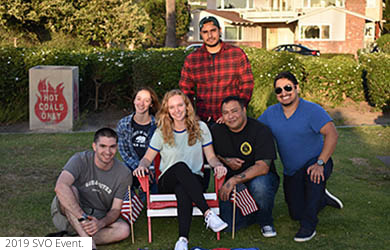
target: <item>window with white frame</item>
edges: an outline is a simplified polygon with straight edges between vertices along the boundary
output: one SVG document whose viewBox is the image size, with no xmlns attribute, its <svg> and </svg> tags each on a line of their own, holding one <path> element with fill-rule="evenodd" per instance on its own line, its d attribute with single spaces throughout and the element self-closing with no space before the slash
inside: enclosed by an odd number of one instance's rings
<svg viewBox="0 0 390 250">
<path fill-rule="evenodd" d="M 365 24 L 365 28 L 364 35 L 365 33 L 365 38 L 369 38 L 373 39 L 375 36 L 375 24 L 373 23 L 367 23 Z"/>
<path fill-rule="evenodd" d="M 366 6 L 369 8 L 374 8 L 376 4 L 376 0 L 366 0 Z"/>
<path fill-rule="evenodd" d="M 242 27 L 238 26 L 225 26 L 225 33 L 224 31 L 225 40 L 236 41 L 242 40 Z"/>
<path fill-rule="evenodd" d="M 304 7 L 310 7 L 308 8 L 315 7 L 324 7 L 333 6 L 340 7 L 344 7 L 344 4 L 345 0 L 304 0 Z"/>
<path fill-rule="evenodd" d="M 246 9 L 255 7 L 253 5 L 254 0 L 217 0 L 217 9 Z"/>
<path fill-rule="evenodd" d="M 300 39 L 303 40 L 326 40 L 330 39 L 330 25 L 301 25 L 300 28 Z"/>
</svg>

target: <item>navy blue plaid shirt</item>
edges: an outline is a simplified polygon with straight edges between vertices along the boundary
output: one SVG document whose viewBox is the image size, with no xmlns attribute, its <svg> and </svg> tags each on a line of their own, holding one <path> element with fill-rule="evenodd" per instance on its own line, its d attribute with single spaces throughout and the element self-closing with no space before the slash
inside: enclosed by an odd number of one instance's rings
<svg viewBox="0 0 390 250">
<path fill-rule="evenodd" d="M 138 167 L 140 160 L 132 144 L 132 139 L 131 137 L 133 133 L 133 128 L 131 122 L 135 113 L 130 114 L 130 115 L 123 118 L 119 121 L 117 126 L 118 142 L 119 152 L 126 166 L 132 171 Z M 156 122 L 154 116 L 151 116 L 151 125 L 148 132 L 147 143 L 148 144 L 156 128 Z"/>
</svg>

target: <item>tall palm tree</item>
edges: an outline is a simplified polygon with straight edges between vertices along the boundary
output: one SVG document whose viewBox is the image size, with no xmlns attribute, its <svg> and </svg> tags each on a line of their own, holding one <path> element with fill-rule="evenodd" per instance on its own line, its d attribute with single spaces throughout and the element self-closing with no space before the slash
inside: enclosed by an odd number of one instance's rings
<svg viewBox="0 0 390 250">
<path fill-rule="evenodd" d="M 166 20 L 167 30 L 165 42 L 165 47 L 169 47 L 174 48 L 177 46 L 176 41 L 176 15 L 175 4 L 175 0 L 166 0 Z"/>
</svg>

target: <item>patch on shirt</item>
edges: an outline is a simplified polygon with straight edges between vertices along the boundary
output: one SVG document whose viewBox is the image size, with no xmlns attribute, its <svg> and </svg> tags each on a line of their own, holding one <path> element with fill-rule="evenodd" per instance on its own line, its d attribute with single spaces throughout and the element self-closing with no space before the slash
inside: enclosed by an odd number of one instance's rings
<svg viewBox="0 0 390 250">
<path fill-rule="evenodd" d="M 240 147 L 240 150 L 242 154 L 246 156 L 250 154 L 251 154 L 252 150 L 252 149 L 251 145 L 247 142 L 246 141 L 242 143 Z"/>
</svg>

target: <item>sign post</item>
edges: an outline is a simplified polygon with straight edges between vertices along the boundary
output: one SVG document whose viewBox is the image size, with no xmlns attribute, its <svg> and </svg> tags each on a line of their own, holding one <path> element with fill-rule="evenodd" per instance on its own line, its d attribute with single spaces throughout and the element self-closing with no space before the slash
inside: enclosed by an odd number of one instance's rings
<svg viewBox="0 0 390 250">
<path fill-rule="evenodd" d="M 70 131 L 73 129 L 75 122 L 78 118 L 79 112 L 79 80 L 78 67 L 74 66 L 37 66 L 29 69 L 29 97 L 30 130 L 51 131 Z"/>
</svg>

